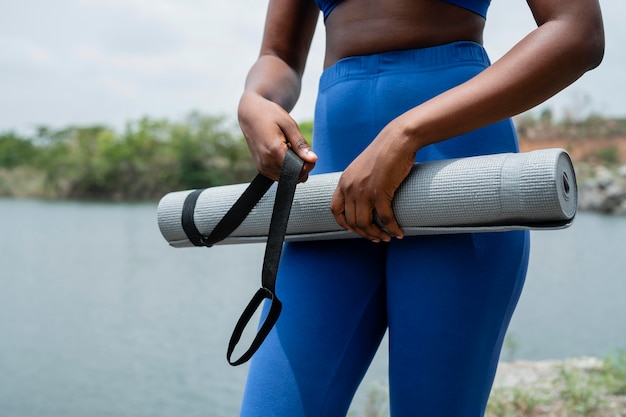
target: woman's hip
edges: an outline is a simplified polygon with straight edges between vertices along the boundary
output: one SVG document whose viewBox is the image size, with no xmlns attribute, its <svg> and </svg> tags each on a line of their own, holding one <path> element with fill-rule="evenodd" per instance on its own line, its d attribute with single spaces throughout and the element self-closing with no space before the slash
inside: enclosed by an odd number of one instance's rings
<svg viewBox="0 0 626 417">
<path fill-rule="evenodd" d="M 482 46 L 471 42 L 459 42 L 431 48 L 389 52 L 380 54 L 345 58 L 327 69 L 321 76 L 315 115 L 313 144 L 319 159 L 315 173 L 341 171 L 373 140 L 383 127 L 397 116 L 443 92 L 470 79 L 490 65 L 489 60 Z M 517 141 L 511 120 L 506 120 L 462 136 L 428 146 L 418 153 L 417 160 L 444 159 L 490 153 L 517 151 Z"/>
</svg>

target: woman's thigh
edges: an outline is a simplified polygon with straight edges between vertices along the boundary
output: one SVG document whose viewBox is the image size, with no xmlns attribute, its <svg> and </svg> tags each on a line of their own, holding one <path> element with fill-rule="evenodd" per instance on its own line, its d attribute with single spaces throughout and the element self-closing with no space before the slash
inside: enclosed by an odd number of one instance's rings
<svg viewBox="0 0 626 417">
<path fill-rule="evenodd" d="M 386 329 L 386 301 L 384 280 L 385 260 L 385 247 L 363 240 L 297 243 L 286 245 L 281 260 L 276 292 L 283 305 L 283 310 L 275 327 L 252 359 L 241 413 L 242 417 L 260 415 L 294 417 L 303 416 L 330 417 L 345 415 L 357 388 L 368 367 Z"/>
<path fill-rule="evenodd" d="M 387 283 L 390 354 L 390 384 L 392 417 L 425 415 L 430 416 L 482 416 L 493 380 L 505 332 L 522 289 L 528 262 L 529 232 L 517 231 L 502 233 L 467 234 L 407 238 L 390 246 L 388 256 Z"/>
</svg>

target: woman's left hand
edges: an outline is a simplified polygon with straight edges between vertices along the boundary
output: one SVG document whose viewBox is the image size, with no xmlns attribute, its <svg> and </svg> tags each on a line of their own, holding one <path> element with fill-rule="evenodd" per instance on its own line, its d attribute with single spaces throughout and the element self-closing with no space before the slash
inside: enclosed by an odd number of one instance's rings
<svg viewBox="0 0 626 417">
<path fill-rule="evenodd" d="M 331 210 L 337 222 L 340 226 L 376 243 L 382 241 L 389 242 L 392 237 L 403 238 L 403 232 L 396 220 L 391 205 L 394 194 L 413 166 L 416 152 L 414 142 L 407 135 L 396 120 L 385 127 L 371 144 L 348 166 L 341 176 L 331 201 Z"/>
</svg>

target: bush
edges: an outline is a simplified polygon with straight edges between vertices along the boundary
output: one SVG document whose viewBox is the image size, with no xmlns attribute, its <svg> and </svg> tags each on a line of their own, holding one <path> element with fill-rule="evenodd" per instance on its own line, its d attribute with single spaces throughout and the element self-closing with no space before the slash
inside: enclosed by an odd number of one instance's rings
<svg viewBox="0 0 626 417">
<path fill-rule="evenodd" d="M 44 189 L 30 196 L 49 195 L 59 198 L 136 200 L 157 199 L 168 192 L 176 190 L 208 187 L 236 182 L 248 182 L 253 178 L 255 171 L 243 137 L 236 132 L 235 126 L 228 126 L 223 118 L 192 113 L 182 122 L 176 123 L 146 118 L 128 124 L 122 134 L 104 126 L 72 126 L 57 131 L 41 126 L 32 138 L 20 138 L 13 134 L 0 135 L 0 167 L 13 168 L 30 164 L 45 176 Z"/>
</svg>

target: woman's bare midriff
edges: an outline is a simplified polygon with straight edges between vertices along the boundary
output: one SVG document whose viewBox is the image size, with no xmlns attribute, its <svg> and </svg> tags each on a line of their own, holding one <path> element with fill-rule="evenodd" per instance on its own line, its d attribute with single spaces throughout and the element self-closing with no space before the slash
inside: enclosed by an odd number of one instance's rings
<svg viewBox="0 0 626 417">
<path fill-rule="evenodd" d="M 482 35 L 485 22 L 484 18 L 466 9 L 446 3 L 440 0 L 345 0 L 331 12 L 326 21 L 326 48 L 325 67 L 331 66 L 340 59 L 350 56 L 367 55 L 389 51 L 430 47 L 458 41 L 473 41 L 482 44 Z"/>
</svg>

